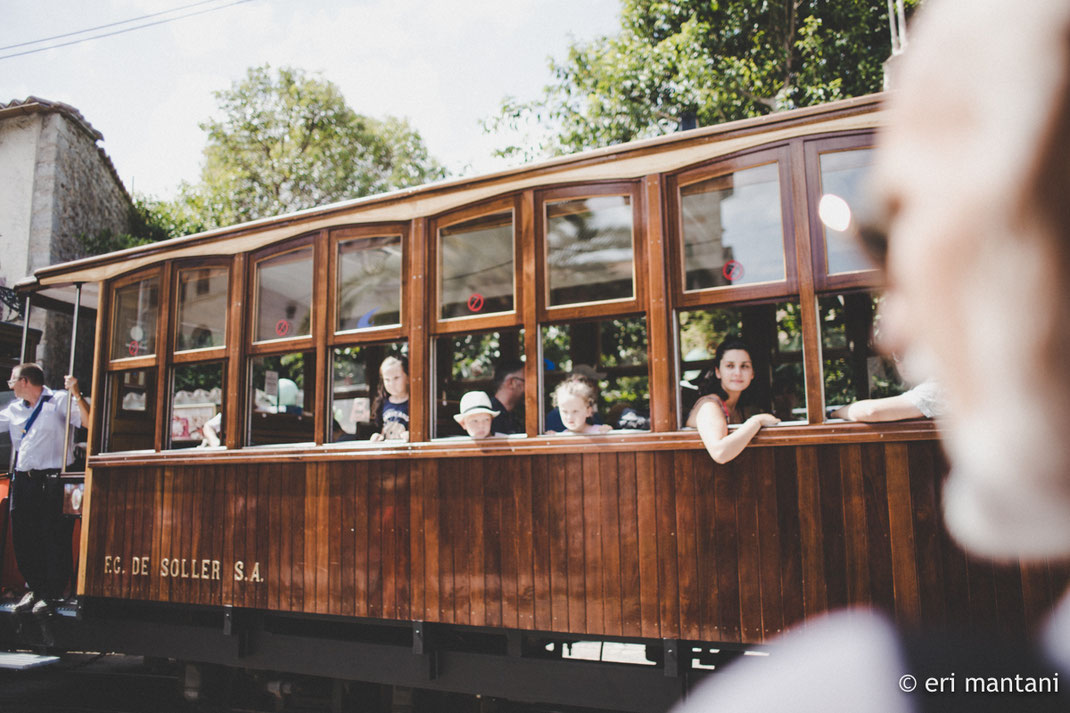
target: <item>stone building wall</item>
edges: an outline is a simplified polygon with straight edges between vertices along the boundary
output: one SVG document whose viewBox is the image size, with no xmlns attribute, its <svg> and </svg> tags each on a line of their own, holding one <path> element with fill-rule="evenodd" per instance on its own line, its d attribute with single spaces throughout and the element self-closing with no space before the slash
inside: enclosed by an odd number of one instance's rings
<svg viewBox="0 0 1070 713">
<path fill-rule="evenodd" d="M 79 237 L 105 231 L 126 232 L 131 201 L 109 158 L 98 144 L 103 138 L 73 107 L 32 97 L 0 106 L 0 179 L 13 190 L 0 200 L 0 238 L 5 246 L 0 252 L 0 285 L 12 286 L 41 267 L 87 256 Z M 36 308 L 31 311 L 30 326 L 43 331 L 38 357 L 45 369 L 50 387 L 60 386 L 69 365 L 71 318 L 65 315 Z M 75 374 L 87 385 L 91 376 L 93 325 L 90 320 L 80 319 Z"/>
</svg>

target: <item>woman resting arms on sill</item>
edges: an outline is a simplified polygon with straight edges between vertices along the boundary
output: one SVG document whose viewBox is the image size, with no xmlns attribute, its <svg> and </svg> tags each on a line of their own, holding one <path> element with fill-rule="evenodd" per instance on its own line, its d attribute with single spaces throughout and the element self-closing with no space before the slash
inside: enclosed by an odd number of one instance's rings
<svg viewBox="0 0 1070 713">
<path fill-rule="evenodd" d="M 743 341 L 729 339 L 721 343 L 715 352 L 713 373 L 706 372 L 699 387 L 704 393 L 692 408 L 685 425 L 696 427 L 708 452 L 716 462 L 723 464 L 737 457 L 762 427 L 778 424 L 780 419 L 768 413 L 759 413 L 742 420 L 742 407 L 746 400 L 746 393 L 754 378 L 754 368 L 749 349 Z M 742 422 L 742 425 L 729 434 L 728 424 Z"/>
</svg>

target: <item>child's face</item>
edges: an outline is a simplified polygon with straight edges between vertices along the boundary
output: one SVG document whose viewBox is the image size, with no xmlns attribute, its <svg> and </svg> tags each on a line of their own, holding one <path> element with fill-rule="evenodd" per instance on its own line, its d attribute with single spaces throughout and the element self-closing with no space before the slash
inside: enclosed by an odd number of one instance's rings
<svg viewBox="0 0 1070 713">
<path fill-rule="evenodd" d="M 490 414 L 484 413 L 476 413 L 465 416 L 463 422 L 464 428 L 470 437 L 475 438 L 486 438 L 490 436 L 492 424 L 492 418 Z"/>
<path fill-rule="evenodd" d="M 582 432 L 587 427 L 587 419 L 593 414 L 593 408 L 581 397 L 567 392 L 559 392 L 558 399 L 558 408 L 564 427 L 573 432 Z"/>
<path fill-rule="evenodd" d="M 399 362 L 391 361 L 381 367 L 381 377 L 384 388 L 389 395 L 393 397 L 407 397 L 409 379 L 402 366 Z"/>
</svg>

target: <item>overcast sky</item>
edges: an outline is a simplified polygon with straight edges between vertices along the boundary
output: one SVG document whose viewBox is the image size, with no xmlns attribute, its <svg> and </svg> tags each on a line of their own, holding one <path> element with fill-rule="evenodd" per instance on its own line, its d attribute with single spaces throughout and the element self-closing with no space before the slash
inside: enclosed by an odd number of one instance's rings
<svg viewBox="0 0 1070 713">
<path fill-rule="evenodd" d="M 134 23 L 153 22 L 213 8 L 219 9 L 156 26 L 0 61 L 0 103 L 32 96 L 72 104 L 104 137 L 103 145 L 128 189 L 169 199 L 180 181 L 197 181 L 204 138 L 197 124 L 217 112 L 212 91 L 228 88 L 249 67 L 267 63 L 318 72 L 339 86 L 351 108 L 374 118 L 389 115 L 408 118 L 424 138 L 431 153 L 455 173 L 484 173 L 504 166 L 490 154 L 503 141 L 483 134 L 479 121 L 494 114 L 504 95 L 534 99 L 550 78 L 547 57 L 564 58 L 571 42 L 617 31 L 620 0 L 246 0 L 206 0 L 198 6 Z M 0 57 L 40 47 L 14 45 L 195 4 L 195 0 L 0 0 Z M 89 34 L 113 32 L 134 26 L 121 23 Z M 68 42 L 87 36 L 74 34 L 45 44 Z"/>
</svg>

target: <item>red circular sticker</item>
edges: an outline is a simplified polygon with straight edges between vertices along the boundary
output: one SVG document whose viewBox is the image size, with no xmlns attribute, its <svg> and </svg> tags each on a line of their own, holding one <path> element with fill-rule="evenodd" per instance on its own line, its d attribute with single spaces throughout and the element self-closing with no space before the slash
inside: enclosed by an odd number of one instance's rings
<svg viewBox="0 0 1070 713">
<path fill-rule="evenodd" d="M 128 343 L 128 351 L 131 356 L 135 356 L 139 353 L 140 349 L 140 344 L 136 339 Z"/>
<path fill-rule="evenodd" d="M 280 319 L 275 326 L 275 331 L 278 337 L 285 337 L 289 333 L 291 326 L 289 321 L 285 319 Z"/>
<path fill-rule="evenodd" d="M 469 298 L 467 304 L 468 308 L 473 312 L 478 312 L 484 307 L 484 299 L 482 295 L 474 292 Z"/>
<path fill-rule="evenodd" d="M 740 280 L 744 273 L 743 267 L 741 263 L 735 260 L 730 260 L 723 265 L 722 273 L 727 281 L 734 282 Z"/>
</svg>

